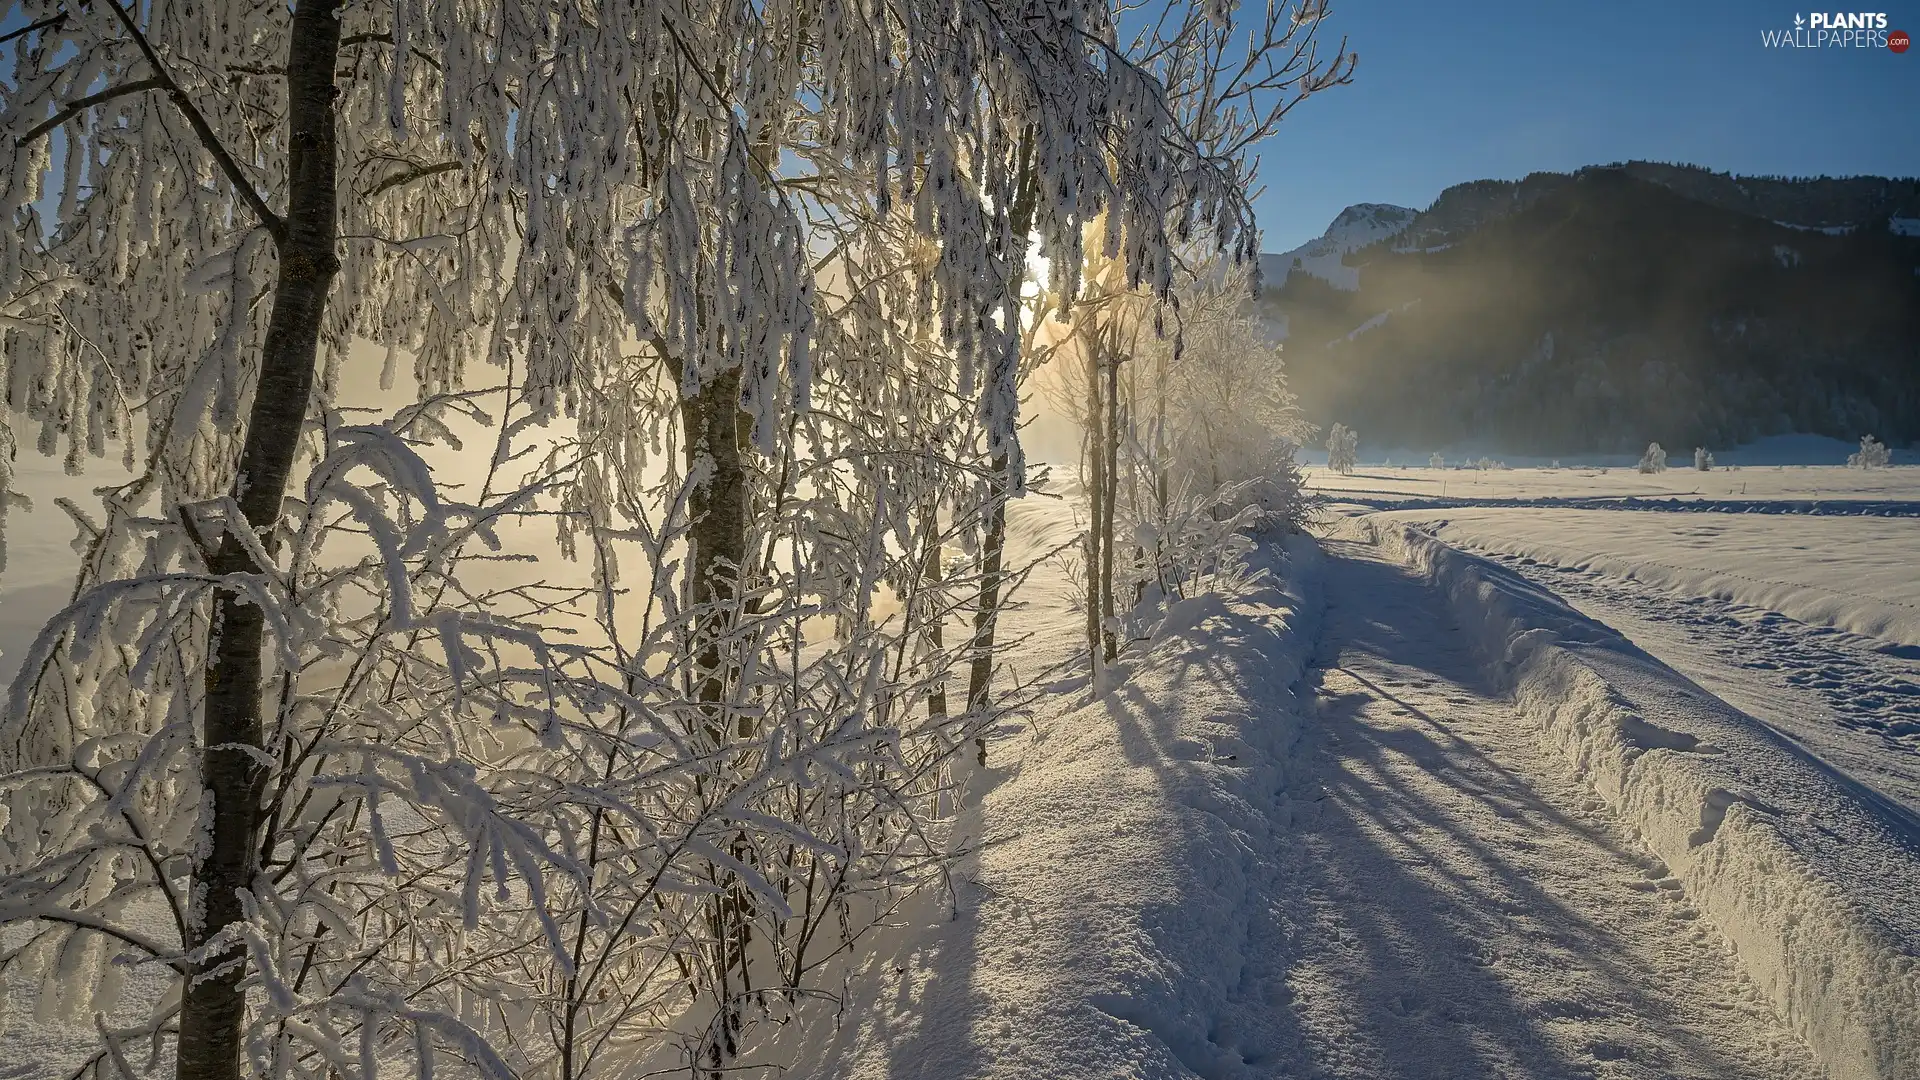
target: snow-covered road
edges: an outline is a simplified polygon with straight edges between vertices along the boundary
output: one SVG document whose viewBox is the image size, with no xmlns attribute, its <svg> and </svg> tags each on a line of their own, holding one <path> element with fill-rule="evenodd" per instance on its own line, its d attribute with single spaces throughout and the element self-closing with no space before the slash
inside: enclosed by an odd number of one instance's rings
<svg viewBox="0 0 1920 1080">
<path fill-rule="evenodd" d="M 1304 781 L 1324 791 L 1295 821 L 1273 910 L 1284 925 L 1287 977 L 1301 1041 L 1286 1074 L 1338 1077 L 1788 1077 L 1820 1075 L 1803 1043 L 1782 1027 L 1730 955 L 1723 937 L 1604 804 L 1540 745 L 1537 731 L 1486 679 L 1485 666 L 1439 596 L 1401 563 L 1360 542 L 1331 540 L 1328 547 L 1325 625 L 1311 682 L 1318 706 L 1304 741 Z"/>
</svg>

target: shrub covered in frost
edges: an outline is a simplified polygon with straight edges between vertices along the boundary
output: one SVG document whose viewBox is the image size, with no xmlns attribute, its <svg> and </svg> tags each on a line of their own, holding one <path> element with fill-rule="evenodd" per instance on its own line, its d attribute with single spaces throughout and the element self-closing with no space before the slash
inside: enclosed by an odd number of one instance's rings
<svg viewBox="0 0 1920 1080">
<path fill-rule="evenodd" d="M 1847 463 L 1849 467 L 1863 469 L 1888 467 L 1891 463 L 1891 452 L 1889 448 L 1869 434 L 1861 438 L 1859 451 L 1850 456 Z"/>
<path fill-rule="evenodd" d="M 1665 471 L 1667 467 L 1667 453 L 1658 442 L 1651 442 L 1644 453 L 1638 465 L 1638 471 L 1644 474 L 1651 474 Z"/>
<path fill-rule="evenodd" d="M 1343 424 L 1335 423 L 1329 432 L 1327 443 L 1328 455 L 1328 467 L 1333 471 L 1350 476 L 1357 464 L 1357 433 Z"/>
</svg>

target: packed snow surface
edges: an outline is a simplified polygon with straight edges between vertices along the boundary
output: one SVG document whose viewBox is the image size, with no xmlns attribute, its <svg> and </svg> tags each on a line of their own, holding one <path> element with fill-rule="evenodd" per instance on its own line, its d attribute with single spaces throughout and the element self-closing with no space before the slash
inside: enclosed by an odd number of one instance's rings
<svg viewBox="0 0 1920 1080">
<path fill-rule="evenodd" d="M 1725 835 L 1662 857 L 1639 804 L 1623 800 L 1530 709 L 1513 707 L 1509 643 L 1475 624 L 1404 550 L 1335 539 L 1325 559 L 1298 542 L 1273 566 L 1281 585 L 1177 606 L 1157 640 L 1096 695 L 1081 681 L 1063 683 L 1021 736 L 1001 742 L 983 796 L 962 825 L 980 846 L 947 903 L 909 919 L 833 1037 L 817 1040 L 796 1060 L 805 1075 L 942 1080 L 965 1077 L 1811 1077 L 1824 1075 L 1807 1039 L 1855 1029 L 1820 1019 L 1831 1002 L 1782 977 L 1768 927 L 1734 926 L 1744 908 L 1709 909 L 1689 882 L 1716 889 L 1747 848 L 1747 808 L 1716 807 L 1712 787 L 1696 793 L 1688 836 L 1703 831 L 1702 806 L 1735 820 Z M 1846 790 L 1816 778 L 1802 807 L 1815 807 L 1895 880 L 1914 880 Z M 1901 959 L 1883 936 L 1861 946 L 1815 902 L 1798 908 L 1848 978 L 1866 957 Z M 1649 693 L 1696 689 L 1657 664 L 1649 664 Z M 1841 1076 L 1895 1076 L 1871 1061 L 1862 1072 L 1826 1038 Z M 1585 620 L 1554 604 L 1550 619 L 1564 630 Z M 1701 696 L 1710 715 L 1733 712 Z"/>
<path fill-rule="evenodd" d="M 1701 1076 L 1817 1076 L 1806 1049 L 1777 1023 L 1761 993 L 1726 948 L 1724 933 L 1634 832 L 1633 823 L 1605 802 L 1504 695 L 1504 679 L 1444 597 L 1386 546 L 1337 539 L 1329 542 L 1328 612 L 1314 675 L 1318 707 L 1310 741 L 1325 795 L 1303 833 L 1297 893 L 1308 899 L 1308 913 L 1293 936 L 1303 954 L 1294 978 L 1309 1025 L 1321 1028 L 1320 1045 L 1295 1074 L 1348 1076 Z"/>
<path fill-rule="evenodd" d="M 1580 615 L 1548 591 L 1458 552 L 1401 523 L 1369 523 L 1369 531 L 1412 563 L 1449 600 L 1467 635 L 1498 665 L 1520 708 L 1566 765 L 1620 814 L 1734 944 L 1748 975 L 1836 1077 L 1888 1078 L 1920 1076 L 1920 917 L 1912 901 L 1920 892 L 1920 827 L 1902 808 L 1685 679 L 1611 630 Z"/>
</svg>

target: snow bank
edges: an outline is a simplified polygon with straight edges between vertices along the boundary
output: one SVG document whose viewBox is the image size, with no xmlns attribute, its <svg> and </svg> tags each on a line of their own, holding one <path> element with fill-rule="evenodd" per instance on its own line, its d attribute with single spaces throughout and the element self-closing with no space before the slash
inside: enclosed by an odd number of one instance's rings
<svg viewBox="0 0 1920 1080">
<path fill-rule="evenodd" d="M 1832 770 L 1524 580 L 1398 523 L 1364 524 L 1445 593 L 1461 626 L 1475 638 L 1544 738 L 1641 836 L 1736 947 L 1751 977 L 1839 1080 L 1912 1080 L 1920 1075 L 1920 961 L 1920 824 L 1895 805 Z"/>
<path fill-rule="evenodd" d="M 1420 527 L 1457 548 L 1507 555 L 1642 583 L 1683 596 L 1711 597 L 1889 643 L 1898 656 L 1920 651 L 1920 578 L 1913 569 L 1913 522 L 1870 518 L 1790 518 L 1722 514 L 1688 517 L 1619 514 L 1590 510 L 1477 507 L 1445 513 L 1395 512 L 1394 518 L 1420 520 Z"/>
<path fill-rule="evenodd" d="M 963 823 L 983 847 L 954 885 L 950 910 L 922 914 L 921 931 L 901 934 L 899 950 L 878 960 L 871 990 L 845 1009 L 842 1029 L 798 1057 L 794 1075 L 933 1080 L 961 1078 L 1239 1077 L 1250 1073 L 1259 1028 L 1284 1010 L 1240 985 L 1248 928 L 1267 918 L 1256 886 L 1287 822 L 1272 819 L 1301 723 L 1292 690 L 1311 658 L 1320 610 L 1318 548 L 1302 537 L 1271 562 L 1282 578 L 1237 597 L 1201 597 L 1175 605 L 1160 636 L 1112 690 L 1089 701 L 1084 691 L 1022 738 L 995 743 L 997 782 Z"/>
</svg>

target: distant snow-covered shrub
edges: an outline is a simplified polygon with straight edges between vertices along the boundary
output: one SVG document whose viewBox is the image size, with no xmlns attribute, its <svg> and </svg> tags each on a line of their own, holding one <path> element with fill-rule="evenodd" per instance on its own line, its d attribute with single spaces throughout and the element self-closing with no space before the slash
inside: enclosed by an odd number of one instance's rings
<svg viewBox="0 0 1920 1080">
<path fill-rule="evenodd" d="M 1715 467 L 1714 458 L 1711 452 L 1702 447 L 1696 447 L 1694 454 L 1694 468 L 1699 471 L 1710 471 Z"/>
<path fill-rule="evenodd" d="M 1435 469 L 1444 469 L 1446 463 L 1443 454 L 1436 452 L 1429 456 L 1428 467 Z"/>
<path fill-rule="evenodd" d="M 1638 471 L 1644 474 L 1651 474 L 1665 471 L 1668 467 L 1667 462 L 1668 455 L 1658 442 L 1651 442 L 1644 453 L 1638 465 Z"/>
<path fill-rule="evenodd" d="M 1357 465 L 1357 433 L 1343 424 L 1335 423 L 1329 431 L 1327 445 L 1329 457 L 1328 466 L 1331 470 L 1349 476 Z"/>
<path fill-rule="evenodd" d="M 1849 467 L 1863 469 L 1888 467 L 1891 463 L 1891 452 L 1889 448 L 1869 434 L 1861 438 L 1859 451 L 1850 456 L 1847 463 Z"/>
</svg>

